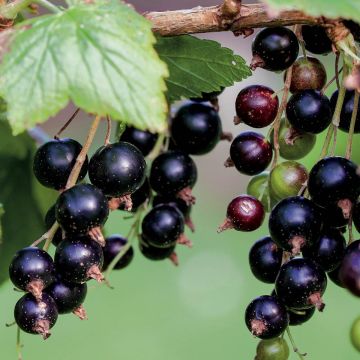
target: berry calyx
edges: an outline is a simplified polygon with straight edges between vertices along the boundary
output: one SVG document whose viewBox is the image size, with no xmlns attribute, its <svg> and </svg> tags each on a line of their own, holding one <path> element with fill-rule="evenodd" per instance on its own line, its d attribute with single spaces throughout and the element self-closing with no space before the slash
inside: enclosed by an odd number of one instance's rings
<svg viewBox="0 0 360 360">
<path fill-rule="evenodd" d="M 124 248 L 128 244 L 128 240 L 120 235 L 115 234 L 106 238 L 106 243 L 103 249 L 104 257 L 104 261 L 103 268 L 104 272 L 108 267 L 112 261 Z M 134 255 L 133 247 L 129 247 L 118 262 L 115 264 L 114 269 L 117 270 L 122 269 L 128 266 L 132 262 Z"/>
<path fill-rule="evenodd" d="M 38 334 L 42 336 L 44 340 L 48 338 L 51 335 L 50 330 L 55 324 L 58 316 L 58 313 L 55 301 L 48 294 L 44 293 L 40 302 L 32 294 L 26 294 L 18 300 L 15 306 L 14 313 L 15 320 L 20 329 L 31 334 Z"/>
<path fill-rule="evenodd" d="M 245 316 L 245 321 L 249 330 L 253 335 L 262 339 L 269 339 L 277 337 L 283 333 L 288 325 L 289 320 L 286 308 L 278 298 L 268 295 L 264 295 L 253 300 L 246 309 Z"/>
<path fill-rule="evenodd" d="M 34 156 L 33 169 L 36 178 L 44 186 L 58 190 L 64 189 L 71 171 L 82 148 L 81 144 L 75 140 L 67 138 L 63 139 L 59 139 L 51 140 L 39 147 Z M 78 179 L 79 182 L 86 176 L 88 167 L 88 158 L 86 157 L 81 169 Z"/>
<path fill-rule="evenodd" d="M 9 267 L 9 275 L 11 280 L 16 287 L 24 291 L 30 292 L 37 300 L 41 300 L 44 288 L 51 284 L 55 280 L 54 275 L 55 270 L 53 261 L 50 255 L 43 250 L 33 247 L 27 247 L 18 251 L 15 255 Z"/>
<path fill-rule="evenodd" d="M 233 141 L 230 148 L 230 158 L 237 170 L 241 173 L 248 175 L 255 175 L 261 173 L 268 167 L 271 162 L 273 154 L 271 145 L 262 134 L 249 131 L 247 131 L 238 135 Z"/>
<path fill-rule="evenodd" d="M 252 47 L 253 60 L 250 67 L 254 70 L 258 67 L 271 71 L 281 71 L 285 70 L 291 66 L 297 58 L 299 50 L 299 44 L 296 35 L 290 30 L 284 27 L 274 27 L 272 28 L 266 28 L 259 32 L 255 38 Z"/>
<path fill-rule="evenodd" d="M 112 210 L 116 209 L 128 211 L 134 213 L 144 204 L 149 200 L 151 192 L 150 184 L 148 179 L 146 178 L 144 182 L 141 187 L 131 194 L 130 201 L 131 199 L 131 204 L 126 204 L 126 200 L 125 202 L 124 199 L 114 198 L 109 199 L 109 208 Z M 131 205 L 131 208 L 128 207 Z"/>
<path fill-rule="evenodd" d="M 236 100 L 236 114 L 237 112 L 236 124 L 242 122 L 254 128 L 262 128 L 271 124 L 275 119 L 279 105 L 279 101 L 273 90 L 265 86 L 259 85 L 252 85 L 254 86 L 249 86 L 240 91 Z"/>
<path fill-rule="evenodd" d="M 306 50 L 310 51 L 314 54 L 324 55 L 332 51 L 332 43 L 328 36 L 324 27 L 316 25 L 315 26 L 303 25 L 301 31 L 302 37 L 304 41 Z"/>
<path fill-rule="evenodd" d="M 156 143 L 158 138 L 158 134 L 155 134 L 145 130 L 141 130 L 131 126 L 127 126 L 125 130 L 121 135 L 119 141 L 129 143 L 133 145 L 139 149 L 144 157 L 148 155 L 153 149 Z"/>
<path fill-rule="evenodd" d="M 259 200 L 249 195 L 240 195 L 232 200 L 229 204 L 227 208 L 227 213 L 226 218 L 222 225 L 218 229 L 218 233 L 228 229 L 234 229 L 238 231 L 247 231 L 245 232 L 253 231 L 259 228 L 262 224 L 264 220 L 265 215 L 265 211 L 263 206 Z"/>
</svg>

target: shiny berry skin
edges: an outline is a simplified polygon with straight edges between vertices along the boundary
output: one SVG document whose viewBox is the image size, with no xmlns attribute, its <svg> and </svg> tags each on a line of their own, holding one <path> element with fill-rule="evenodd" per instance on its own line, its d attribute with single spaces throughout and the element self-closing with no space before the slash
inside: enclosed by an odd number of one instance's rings
<svg viewBox="0 0 360 360">
<path fill-rule="evenodd" d="M 58 190 L 65 188 L 67 181 L 72 169 L 75 165 L 76 159 L 82 149 L 82 145 L 75 140 L 67 138 L 64 139 L 51 140 L 39 147 L 34 156 L 33 170 L 36 178 L 44 186 Z M 86 176 L 88 167 L 88 158 L 86 157 L 79 176 L 78 181 L 82 180 Z"/>
<path fill-rule="evenodd" d="M 139 249 L 143 256 L 150 260 L 155 261 L 159 261 L 167 259 L 173 254 L 175 249 L 176 245 L 168 246 L 170 247 L 161 248 L 153 246 L 150 244 L 142 237 L 139 243 Z"/>
<path fill-rule="evenodd" d="M 327 274 L 329 278 L 332 282 L 338 286 L 343 288 L 345 287 L 342 283 L 340 279 L 339 274 L 341 266 L 341 263 L 339 266 L 332 271 L 328 272 Z"/>
<path fill-rule="evenodd" d="M 285 250 L 290 251 L 295 255 L 299 253 L 304 246 L 310 246 L 317 241 L 322 229 L 322 214 L 318 207 L 310 200 L 299 196 L 285 198 L 277 204 L 273 209 L 270 215 L 269 222 L 269 227 L 270 235 L 274 242 Z"/>
<path fill-rule="evenodd" d="M 284 27 L 273 27 L 271 28 L 265 28 L 258 33 L 253 42 L 252 47 L 253 60 L 251 65 L 252 69 L 259 67 L 271 71 L 281 71 L 285 70 L 291 66 L 297 58 L 299 50 L 299 44 L 296 35 L 290 30 Z"/>
<path fill-rule="evenodd" d="M 176 150 L 174 151 L 169 151 L 159 155 L 152 163 L 150 174 L 150 184 L 153 190 L 162 195 L 167 196 L 173 196 L 177 194 L 182 190 L 186 188 L 192 188 L 197 180 L 197 169 L 195 164 L 189 155 L 181 151 Z"/>
<path fill-rule="evenodd" d="M 185 201 L 179 198 L 173 197 L 169 197 L 157 195 L 153 198 L 152 206 L 153 205 L 154 207 L 161 204 L 166 204 L 174 206 L 181 212 L 185 219 L 189 217 L 190 215 L 191 210 L 192 206 L 187 204 Z"/>
<path fill-rule="evenodd" d="M 202 155 L 208 153 L 213 150 L 219 141 L 222 133 L 222 126 L 220 118 L 217 111 L 211 106 L 200 103 L 189 103 L 180 107 L 171 123 L 170 130 L 171 136 L 177 148 L 189 154 L 198 155 Z"/>
<path fill-rule="evenodd" d="M 330 102 L 327 97 L 316 90 L 303 90 L 305 91 L 298 92 L 291 96 L 286 107 L 286 115 L 289 122 L 293 127 L 301 131 L 314 134 L 318 134 L 325 130 L 330 124 L 332 120 L 332 112 Z"/>
<path fill-rule="evenodd" d="M 32 294 L 26 294 L 18 300 L 15 306 L 14 313 L 15 320 L 20 329 L 31 334 L 40 334 L 45 340 L 51 335 L 49 331 L 56 323 L 58 316 L 56 304 L 52 297 L 44 293 L 40 303 Z"/>
<path fill-rule="evenodd" d="M 48 230 L 52 227 L 56 220 L 55 213 L 55 203 L 47 212 L 45 218 L 45 225 L 47 230 Z M 52 244 L 55 246 L 57 246 L 62 240 L 62 231 L 60 227 L 56 232 L 52 240 Z"/>
<path fill-rule="evenodd" d="M 106 243 L 104 249 L 103 247 L 104 259 L 103 270 L 105 271 L 108 267 L 112 261 L 123 249 L 127 244 L 128 240 L 120 235 L 115 234 L 106 238 Z M 134 257 L 134 253 L 132 245 L 124 254 L 114 267 L 116 270 L 125 268 L 130 264 Z"/>
<path fill-rule="evenodd" d="M 173 206 L 166 204 L 162 204 L 155 207 L 147 213 L 142 222 L 142 236 L 150 245 L 161 248 L 173 246 L 184 232 L 184 218 L 178 209 Z"/>
<path fill-rule="evenodd" d="M 355 206 L 353 212 L 353 221 L 356 228 L 359 233 L 360 231 L 360 203 L 358 202 Z"/>
<path fill-rule="evenodd" d="M 276 293 L 279 298 L 288 308 L 292 308 L 296 310 L 307 309 L 316 306 L 318 310 L 322 311 L 325 305 L 323 304 L 322 297 L 326 289 L 327 283 L 327 278 L 324 270 L 311 259 L 297 258 L 293 258 L 282 266 L 277 277 L 275 284 Z"/>
<path fill-rule="evenodd" d="M 347 90 L 345 96 L 343 106 L 341 112 L 340 118 L 339 129 L 345 132 L 349 132 L 351 121 L 352 114 L 354 107 L 354 98 L 355 92 L 353 91 Z M 360 110 L 359 107 L 357 113 L 355 126 L 354 133 L 360 133 Z M 336 104 L 338 97 L 338 89 L 333 94 L 330 100 L 332 109 L 334 112 Z"/>
<path fill-rule="evenodd" d="M 246 309 L 245 314 L 245 322 L 250 332 L 255 336 L 262 339 L 269 339 L 277 337 L 285 331 L 289 322 L 287 311 L 285 307 L 278 298 L 267 295 L 263 295 L 253 300 Z"/>
<path fill-rule="evenodd" d="M 142 185 L 145 180 L 146 163 L 143 155 L 135 146 L 129 143 L 121 141 L 117 143 L 112 144 L 99 148 L 89 161 L 89 176 L 91 183 L 101 189 L 106 196 L 119 197 L 133 193 Z"/>
<path fill-rule="evenodd" d="M 268 126 L 274 121 L 278 111 L 279 103 L 278 96 L 275 95 L 273 90 L 265 86 L 259 85 L 253 85 L 247 87 L 240 91 L 236 99 L 236 112 L 240 121 L 253 128 L 262 128 Z"/>
<path fill-rule="evenodd" d="M 306 58 L 302 56 L 297 59 L 293 65 L 293 70 L 290 88 L 291 93 L 306 90 L 321 90 L 325 86 L 327 81 L 327 77 L 326 70 L 323 64 L 316 58 L 308 56 Z"/>
<path fill-rule="evenodd" d="M 131 210 L 126 210 L 135 213 L 139 208 L 141 206 L 150 198 L 151 189 L 150 187 L 149 180 L 146 178 L 144 182 L 139 189 L 138 189 L 133 193 L 131 195 L 132 206 Z M 125 203 L 121 203 L 118 209 L 121 210 L 125 210 Z"/>
<path fill-rule="evenodd" d="M 240 195 L 232 200 L 229 204 L 227 208 L 227 213 L 226 218 L 223 224 L 219 227 L 218 232 L 228 229 L 234 229 L 238 231 L 247 231 L 245 232 L 253 231 L 259 228 L 262 224 L 264 220 L 265 216 L 265 211 L 263 206 L 259 200 L 249 195 Z"/>
<path fill-rule="evenodd" d="M 342 285 L 350 291 L 354 296 L 360 297 L 360 281 L 359 283 L 360 275 L 360 239 L 351 243 L 346 250 L 346 253 L 341 263 L 339 271 L 339 279 Z"/>
<path fill-rule="evenodd" d="M 156 143 L 158 138 L 158 134 L 155 134 L 145 130 L 141 130 L 131 126 L 127 126 L 125 130 L 121 135 L 119 141 L 129 143 L 135 146 L 139 149 L 143 156 L 147 156 L 153 149 Z"/>
<path fill-rule="evenodd" d="M 109 213 L 108 202 L 105 196 L 99 189 L 92 185 L 88 184 L 79 184 L 61 193 L 56 203 L 56 218 L 63 230 L 70 233 L 85 233 L 94 228 L 103 225 L 107 219 Z"/>
<path fill-rule="evenodd" d="M 72 283 L 64 281 L 65 280 L 58 279 L 45 290 L 46 293 L 52 297 L 56 304 L 57 309 L 59 314 L 64 314 L 71 313 L 82 305 L 85 300 L 87 293 L 87 283 L 80 284 Z"/>
<path fill-rule="evenodd" d="M 256 352 L 256 356 L 254 360 L 288 360 L 290 352 L 289 347 L 286 341 L 283 337 L 277 337 L 277 338 L 265 340 L 261 340 L 257 346 Z"/>
<path fill-rule="evenodd" d="M 56 249 L 54 260 L 57 272 L 58 272 L 63 280 L 75 283 L 84 283 L 94 277 L 97 281 L 102 280 L 102 277 L 100 273 L 104 260 L 102 247 L 96 242 L 85 236 L 71 239 L 65 239 L 60 243 Z"/>
<path fill-rule="evenodd" d="M 332 43 L 328 36 L 324 27 L 315 25 L 316 26 L 303 25 L 301 31 L 303 40 L 304 40 L 306 50 L 310 51 L 314 54 L 319 54 L 324 55 L 330 53 L 332 50 Z"/>
<path fill-rule="evenodd" d="M 249 261 L 251 270 L 254 276 L 259 280 L 266 283 L 275 283 L 276 278 L 281 266 L 282 260 L 283 250 L 276 245 L 269 236 L 267 236 L 257 241 L 251 248 L 249 254 Z"/>
<path fill-rule="evenodd" d="M 30 292 L 38 298 L 41 298 L 41 293 L 44 288 L 49 285 L 55 280 L 54 275 L 55 270 L 53 261 L 50 255 L 45 251 L 35 247 L 27 247 L 18 251 L 13 258 L 9 267 L 9 275 L 12 282 L 16 287 L 24 291 Z"/>
<path fill-rule="evenodd" d="M 320 266 L 327 272 L 336 269 L 340 264 L 345 254 L 346 242 L 344 237 L 341 232 L 337 229 L 324 229 L 321 234 L 320 237 L 315 244 L 308 248 L 308 247 L 303 248 L 302 253 L 305 258 L 310 258 Z"/>
<path fill-rule="evenodd" d="M 238 135 L 233 141 L 230 148 L 230 157 L 238 171 L 246 175 L 256 175 L 264 171 L 268 167 L 271 162 L 273 154 L 271 145 L 262 134 L 249 131 L 247 131 Z"/>
<path fill-rule="evenodd" d="M 221 95 L 225 89 L 226 88 L 221 88 L 221 90 L 217 91 L 209 92 L 211 93 L 206 93 L 202 92 L 202 97 L 200 98 L 190 98 L 191 101 L 198 102 L 209 102 L 213 101 L 217 99 L 219 95 Z"/>
<path fill-rule="evenodd" d="M 265 172 L 259 174 L 252 177 L 248 184 L 246 193 L 256 198 L 261 202 L 264 207 L 264 211 L 268 212 L 271 210 L 272 206 L 272 201 L 269 194 L 268 183 L 269 176 L 269 172 L 265 171 Z"/>
<path fill-rule="evenodd" d="M 324 207 L 338 204 L 340 200 L 349 200 L 353 202 L 357 199 L 360 194 L 360 177 L 357 173 L 358 166 L 351 161 L 339 156 L 325 158 L 316 163 L 309 173 L 308 190 L 313 201 L 318 205 Z"/>
<path fill-rule="evenodd" d="M 289 324 L 290 326 L 294 326 L 301 325 L 311 319 L 314 314 L 316 309 L 315 307 L 311 307 L 311 308 L 300 310 L 293 310 L 289 309 L 288 311 L 289 317 Z"/>
</svg>

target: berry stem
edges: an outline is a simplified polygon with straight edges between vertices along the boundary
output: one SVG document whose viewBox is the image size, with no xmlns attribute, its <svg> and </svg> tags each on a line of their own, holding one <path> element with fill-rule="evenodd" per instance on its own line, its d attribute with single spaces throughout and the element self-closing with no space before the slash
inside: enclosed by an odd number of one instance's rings
<svg viewBox="0 0 360 360">
<path fill-rule="evenodd" d="M 351 158 L 353 142 L 353 137 L 357 118 L 359 103 L 359 99 L 360 95 L 358 91 L 356 89 L 355 91 L 354 100 L 352 116 L 351 117 L 350 127 L 349 131 L 347 145 L 345 158 L 349 159 Z"/>
<path fill-rule="evenodd" d="M 334 81 L 337 80 L 338 82 L 338 75 L 343 71 L 343 67 L 339 69 L 339 70 L 333 77 L 323 88 L 321 91 L 322 94 L 324 94 Z"/>
<path fill-rule="evenodd" d="M 58 132 L 54 135 L 54 139 L 59 139 L 59 137 L 63 131 L 67 128 L 77 115 L 80 110 L 80 108 L 77 108 L 74 113 L 73 113 L 69 119 Z"/>
<path fill-rule="evenodd" d="M 340 54 L 337 52 L 335 56 L 335 78 L 336 82 L 338 91 L 340 88 L 340 83 L 339 76 L 340 72 L 339 67 Z"/>
<path fill-rule="evenodd" d="M 111 130 L 112 126 L 111 119 L 109 115 L 107 115 L 106 118 L 107 126 L 107 130 L 104 142 L 105 147 L 106 146 L 110 144 Z"/>
<path fill-rule="evenodd" d="M 286 329 L 287 334 L 292 345 L 293 349 L 294 352 L 298 355 L 299 359 L 304 360 L 304 356 L 306 356 L 306 354 L 302 354 L 299 350 L 295 343 L 294 339 L 290 331 L 289 325 Z"/>
<path fill-rule="evenodd" d="M 148 159 L 153 160 L 160 154 L 163 149 L 165 138 L 166 137 L 165 133 L 161 133 L 158 138 L 156 143 L 153 149 L 149 155 L 148 154 Z"/>
<path fill-rule="evenodd" d="M 21 339 L 21 335 L 20 328 L 21 327 L 17 326 L 17 331 L 16 344 L 16 348 L 18 360 L 22 360 L 22 354 L 21 350 L 22 348 Z"/>
<path fill-rule="evenodd" d="M 302 26 L 298 26 L 296 30 L 296 35 L 300 44 L 302 51 L 304 57 L 307 62 L 307 51 L 306 53 L 305 43 L 302 36 L 301 31 Z"/>
<path fill-rule="evenodd" d="M 354 241 L 353 226 L 353 218 L 351 213 L 348 224 L 349 237 L 348 244 L 349 245 Z"/>
<path fill-rule="evenodd" d="M 45 244 L 44 245 L 43 249 L 44 251 L 48 251 L 49 248 L 53 238 L 54 238 L 55 234 L 59 227 L 59 224 L 56 222 L 55 222 L 50 229 L 46 234 L 47 235 Z"/>
</svg>

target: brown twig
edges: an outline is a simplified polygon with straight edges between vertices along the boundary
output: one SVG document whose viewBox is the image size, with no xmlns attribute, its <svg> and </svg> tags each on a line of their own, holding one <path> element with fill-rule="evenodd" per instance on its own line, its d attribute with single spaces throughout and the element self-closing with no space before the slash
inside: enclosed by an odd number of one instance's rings
<svg viewBox="0 0 360 360">
<path fill-rule="evenodd" d="M 80 108 L 79 109 L 78 107 L 69 119 L 59 131 L 54 135 L 54 139 L 59 139 L 59 137 L 63 131 L 67 128 L 74 119 L 80 110 Z"/>
</svg>

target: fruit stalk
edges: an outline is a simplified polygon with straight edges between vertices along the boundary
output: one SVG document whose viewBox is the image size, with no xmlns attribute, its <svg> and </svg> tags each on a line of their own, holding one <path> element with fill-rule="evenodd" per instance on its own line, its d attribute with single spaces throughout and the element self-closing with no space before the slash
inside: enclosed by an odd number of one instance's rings
<svg viewBox="0 0 360 360">
<path fill-rule="evenodd" d="M 22 348 L 21 339 L 21 335 L 20 328 L 21 327 L 17 326 L 17 331 L 16 344 L 16 348 L 18 360 L 22 360 L 23 359 L 21 350 Z"/>
<path fill-rule="evenodd" d="M 358 91 L 356 90 L 355 89 L 354 101 L 353 110 L 351 118 L 350 127 L 348 136 L 348 140 L 347 145 L 345 158 L 349 159 L 351 158 L 353 141 L 353 137 L 357 118 L 359 103 L 359 99 L 360 95 Z"/>
<path fill-rule="evenodd" d="M 80 108 L 77 108 L 74 113 L 73 113 L 69 119 L 58 132 L 54 135 L 54 139 L 59 139 L 60 136 L 63 131 L 67 128 L 77 115 L 80 110 Z"/>
<path fill-rule="evenodd" d="M 294 339 L 290 331 L 290 328 L 288 327 L 287 326 L 286 331 L 293 348 L 293 351 L 298 355 L 299 359 L 304 360 L 304 355 L 306 354 L 302 354 L 299 350 L 295 343 Z"/>
</svg>

